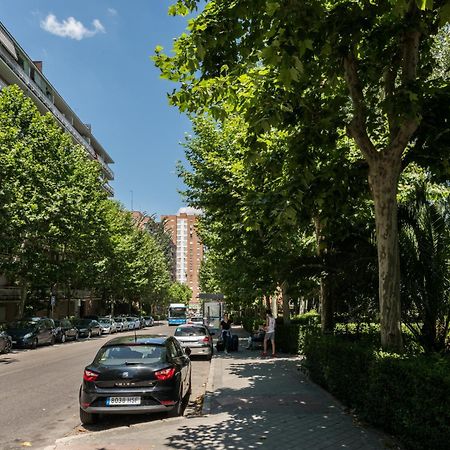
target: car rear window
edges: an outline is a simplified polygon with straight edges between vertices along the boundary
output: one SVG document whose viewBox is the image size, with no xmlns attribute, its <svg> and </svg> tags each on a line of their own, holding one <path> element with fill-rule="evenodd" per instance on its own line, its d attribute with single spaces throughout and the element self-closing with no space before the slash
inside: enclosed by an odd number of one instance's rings
<svg viewBox="0 0 450 450">
<path fill-rule="evenodd" d="M 166 351 L 165 346 L 150 345 L 146 344 L 144 345 L 122 345 L 103 347 L 98 353 L 94 361 L 96 363 L 107 366 L 123 365 L 127 363 L 130 364 L 152 364 L 166 361 Z"/>
<path fill-rule="evenodd" d="M 205 336 L 206 334 L 206 329 L 202 327 L 196 327 L 192 326 L 194 327 L 178 327 L 175 331 L 174 335 L 177 336 Z"/>
</svg>

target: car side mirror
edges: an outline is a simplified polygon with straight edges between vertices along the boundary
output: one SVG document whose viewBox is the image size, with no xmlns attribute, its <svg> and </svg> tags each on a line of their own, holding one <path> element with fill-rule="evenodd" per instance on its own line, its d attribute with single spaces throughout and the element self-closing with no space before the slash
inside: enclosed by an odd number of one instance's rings
<svg viewBox="0 0 450 450">
<path fill-rule="evenodd" d="M 191 354 L 191 349 L 188 347 L 186 347 L 185 350 L 185 354 L 188 356 L 192 355 Z"/>
</svg>

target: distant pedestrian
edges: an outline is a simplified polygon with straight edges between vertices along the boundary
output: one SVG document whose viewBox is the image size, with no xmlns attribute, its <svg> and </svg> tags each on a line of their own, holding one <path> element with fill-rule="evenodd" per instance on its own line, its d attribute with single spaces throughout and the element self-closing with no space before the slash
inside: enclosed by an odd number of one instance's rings
<svg viewBox="0 0 450 450">
<path fill-rule="evenodd" d="M 275 318 L 274 318 L 270 309 L 269 308 L 266 312 L 266 319 L 265 330 L 266 332 L 264 338 L 264 347 L 263 351 L 262 356 L 267 356 L 267 343 L 270 339 L 271 343 L 272 349 L 272 356 L 276 357 L 275 346 Z"/>
<path fill-rule="evenodd" d="M 227 313 L 225 313 L 223 319 L 220 324 L 221 330 L 221 334 L 224 346 L 225 352 L 226 354 L 230 350 L 231 340 L 231 324 L 232 322 Z"/>
</svg>

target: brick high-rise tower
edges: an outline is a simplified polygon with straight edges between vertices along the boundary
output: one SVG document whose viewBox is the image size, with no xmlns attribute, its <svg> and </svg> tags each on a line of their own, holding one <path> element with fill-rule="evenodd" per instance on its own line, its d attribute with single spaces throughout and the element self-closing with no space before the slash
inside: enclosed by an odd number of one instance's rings
<svg viewBox="0 0 450 450">
<path fill-rule="evenodd" d="M 200 303 L 198 298 L 199 290 L 199 271 L 204 252 L 203 245 L 198 236 L 196 230 L 196 223 L 198 219 L 198 212 L 190 208 L 181 208 L 176 215 L 167 215 L 161 216 L 161 220 L 165 222 L 165 228 L 171 233 L 173 242 L 176 247 L 175 279 L 181 283 L 185 284 L 190 287 L 193 293 L 189 307 L 193 310 L 200 311 Z"/>
</svg>

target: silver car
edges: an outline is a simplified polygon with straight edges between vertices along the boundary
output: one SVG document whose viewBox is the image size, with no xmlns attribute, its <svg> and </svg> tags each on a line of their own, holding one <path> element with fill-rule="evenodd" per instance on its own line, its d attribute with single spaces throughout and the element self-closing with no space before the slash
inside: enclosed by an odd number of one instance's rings
<svg viewBox="0 0 450 450">
<path fill-rule="evenodd" d="M 111 334 L 116 332 L 117 331 L 117 327 L 116 322 L 112 319 L 108 317 L 100 317 L 98 321 L 100 324 L 102 333 L 105 334 Z"/>
<path fill-rule="evenodd" d="M 204 356 L 208 359 L 211 359 L 213 352 L 213 344 L 212 335 L 207 327 L 202 325 L 191 325 L 190 324 L 178 326 L 175 331 L 174 337 L 179 341 L 183 348 L 189 348 L 191 351 L 191 356 Z"/>
<path fill-rule="evenodd" d="M 121 317 L 115 317 L 114 320 L 116 324 L 116 328 L 118 332 L 124 331 L 128 329 L 128 325 L 126 321 Z"/>
</svg>

